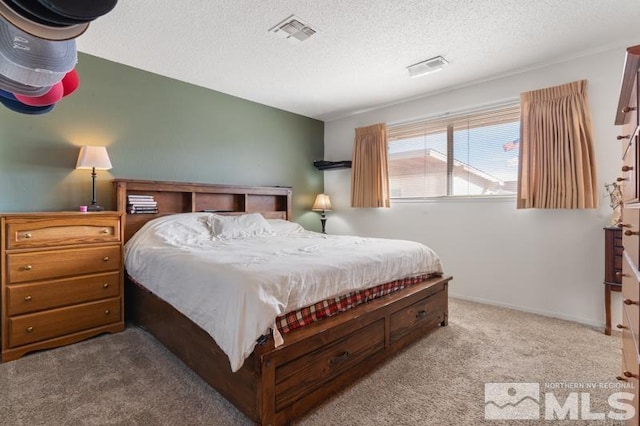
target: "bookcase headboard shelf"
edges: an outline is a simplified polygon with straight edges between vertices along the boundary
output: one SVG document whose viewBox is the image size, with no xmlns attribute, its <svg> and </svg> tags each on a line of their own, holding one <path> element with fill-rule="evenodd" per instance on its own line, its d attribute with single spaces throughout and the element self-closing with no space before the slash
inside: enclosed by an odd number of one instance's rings
<svg viewBox="0 0 640 426">
<path fill-rule="evenodd" d="M 159 216 L 181 213 L 205 211 L 215 212 L 219 214 L 234 215 L 258 212 L 271 219 L 279 218 L 288 220 L 292 219 L 291 206 L 292 191 L 290 187 L 272 187 L 231 185 L 162 181 L 139 180 L 129 179 L 114 179 L 117 211 L 128 213 L 123 217 L 124 241 L 128 241 L 130 237 L 148 221 Z M 129 213 L 129 196 L 146 196 L 157 205 L 157 212 Z"/>
</svg>

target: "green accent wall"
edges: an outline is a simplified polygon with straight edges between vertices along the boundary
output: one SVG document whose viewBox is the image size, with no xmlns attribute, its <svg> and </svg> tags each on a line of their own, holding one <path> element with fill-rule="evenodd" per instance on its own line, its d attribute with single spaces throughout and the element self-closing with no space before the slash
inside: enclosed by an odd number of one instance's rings
<svg viewBox="0 0 640 426">
<path fill-rule="evenodd" d="M 74 170 L 80 145 L 106 146 L 113 166 L 110 171 L 98 171 L 98 204 L 110 209 L 115 208 L 111 179 L 128 178 L 246 185 L 289 186 L 293 188 L 294 219 L 311 229 L 319 230 L 318 215 L 309 211 L 316 194 L 323 191 L 323 174 L 312 166 L 313 161 L 324 158 L 324 123 L 320 121 L 161 76 L 85 54 L 81 54 L 76 68 L 80 77 L 80 87 L 76 92 L 62 100 L 50 113 L 38 116 L 19 114 L 0 106 L 0 212 L 75 210 L 91 201 L 91 185 L 90 170 Z"/>
</svg>

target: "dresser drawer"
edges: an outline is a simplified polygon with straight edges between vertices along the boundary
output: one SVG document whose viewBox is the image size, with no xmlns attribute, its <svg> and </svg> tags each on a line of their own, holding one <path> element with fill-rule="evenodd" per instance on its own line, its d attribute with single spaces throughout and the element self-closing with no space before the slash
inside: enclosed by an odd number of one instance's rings
<svg viewBox="0 0 640 426">
<path fill-rule="evenodd" d="M 121 263 L 121 246 L 112 246 L 96 247 L 27 253 L 13 253 L 7 255 L 7 262 L 8 284 L 68 276 L 102 272 L 119 270 Z"/>
<path fill-rule="evenodd" d="M 278 380 L 276 384 L 276 411 L 288 406 L 301 397 L 309 393 L 342 372 L 354 366 L 384 348 L 384 319 L 381 319 L 357 331 L 304 356 L 281 366 L 277 368 L 276 376 Z"/>
<path fill-rule="evenodd" d="M 116 297 L 120 295 L 120 272 L 70 278 L 7 286 L 7 316 L 13 316 L 26 313 L 55 308 L 91 301 Z"/>
<path fill-rule="evenodd" d="M 8 338 L 10 347 L 15 347 L 48 339 L 121 321 L 121 298 L 115 298 L 107 300 L 68 307 L 48 311 L 9 318 L 8 323 L 9 333 Z"/>
<path fill-rule="evenodd" d="M 415 329 L 416 324 L 420 322 L 427 323 L 436 322 L 440 322 L 444 320 L 444 312 L 446 311 L 447 301 L 446 295 L 444 291 L 440 291 L 405 308 L 397 312 L 393 313 L 390 317 L 390 339 L 392 343 Z"/>
<path fill-rule="evenodd" d="M 623 373 L 627 378 L 631 372 L 632 377 L 638 377 L 639 372 L 638 353 L 638 344 L 637 335 L 633 334 L 629 327 L 629 322 L 631 319 L 623 316 L 623 325 L 626 327 L 622 329 L 623 366 Z M 625 372 L 629 372 L 625 374 Z"/>
<path fill-rule="evenodd" d="M 622 234 L 624 250 L 636 266 L 639 264 L 640 240 L 638 234 L 640 231 L 640 210 L 632 208 L 623 208 L 622 225 Z"/>
<path fill-rule="evenodd" d="M 87 216 L 75 216 L 71 222 L 68 218 L 42 218 L 8 219 L 6 226 L 7 249 L 11 249 L 45 247 L 80 244 L 108 242 L 120 242 L 120 221 L 118 216 L 102 217 L 94 215 Z"/>
</svg>

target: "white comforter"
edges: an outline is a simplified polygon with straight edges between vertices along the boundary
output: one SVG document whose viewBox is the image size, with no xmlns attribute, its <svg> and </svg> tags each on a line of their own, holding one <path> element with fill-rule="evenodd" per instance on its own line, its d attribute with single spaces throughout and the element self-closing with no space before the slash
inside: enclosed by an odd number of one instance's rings
<svg viewBox="0 0 640 426">
<path fill-rule="evenodd" d="M 192 213 L 163 217 L 149 222 L 125 244 L 125 263 L 128 274 L 136 281 L 173 306 L 210 334 L 228 356 L 232 370 L 237 371 L 253 350 L 259 337 L 274 329 L 277 316 L 322 300 L 409 276 L 442 271 L 441 262 L 431 249 L 419 243 L 409 241 L 328 235 L 306 231 L 295 223 L 271 219 L 263 230 L 245 235 L 237 233 L 226 239 L 217 236 L 209 213 Z"/>
</svg>

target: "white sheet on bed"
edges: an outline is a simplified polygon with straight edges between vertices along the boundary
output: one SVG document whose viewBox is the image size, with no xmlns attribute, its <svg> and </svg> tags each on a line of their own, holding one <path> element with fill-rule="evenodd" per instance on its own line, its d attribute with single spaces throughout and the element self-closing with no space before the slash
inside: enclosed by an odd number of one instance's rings
<svg viewBox="0 0 640 426">
<path fill-rule="evenodd" d="M 170 304 L 209 333 L 228 356 L 232 370 L 237 371 L 253 350 L 257 339 L 274 327 L 275 317 L 319 301 L 404 277 L 442 271 L 441 262 L 431 249 L 422 244 L 409 241 L 328 235 L 307 231 L 294 223 L 278 220 L 266 221 L 271 233 L 264 235 L 223 240 L 217 238 L 211 225 L 213 216 L 209 213 L 189 213 L 159 218 L 149 222 L 125 244 L 125 264 L 128 274 L 139 283 Z"/>
</svg>

